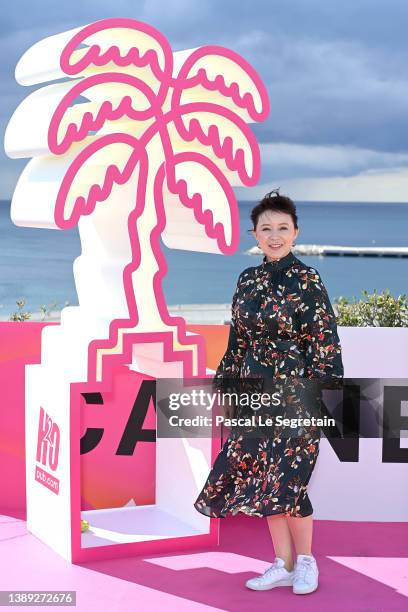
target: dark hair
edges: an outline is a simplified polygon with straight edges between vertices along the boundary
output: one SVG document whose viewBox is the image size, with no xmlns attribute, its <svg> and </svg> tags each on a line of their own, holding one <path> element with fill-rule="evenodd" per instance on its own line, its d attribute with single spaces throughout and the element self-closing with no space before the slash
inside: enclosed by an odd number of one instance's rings
<svg viewBox="0 0 408 612">
<path fill-rule="evenodd" d="M 262 199 L 252 210 L 250 216 L 253 225 L 253 229 L 255 229 L 260 215 L 264 212 L 270 210 L 284 212 L 291 215 L 295 229 L 298 229 L 298 219 L 296 211 L 296 207 L 292 199 L 279 193 L 279 188 L 266 194 Z"/>
</svg>

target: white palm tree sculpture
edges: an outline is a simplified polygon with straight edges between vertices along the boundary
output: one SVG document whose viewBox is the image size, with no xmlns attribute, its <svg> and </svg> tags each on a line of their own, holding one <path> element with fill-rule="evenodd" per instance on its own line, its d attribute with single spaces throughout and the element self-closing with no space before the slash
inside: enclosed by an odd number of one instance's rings
<svg viewBox="0 0 408 612">
<path fill-rule="evenodd" d="M 161 33 L 149 25 L 132 19 L 107 19 L 39 42 L 24 55 L 17 69 L 18 80 L 26 85 L 57 78 L 66 80 L 46 86 L 27 97 L 14 114 L 6 135 L 6 149 L 11 156 L 33 156 L 20 178 L 13 199 L 12 210 L 16 224 L 69 229 L 78 224 L 83 254 L 73 263 L 80 307 L 63 309 L 60 326 L 67 341 L 84 350 L 88 382 L 103 380 L 105 363 L 110 360 L 129 363 L 133 356 L 140 370 L 143 354 L 165 362 L 182 361 L 184 376 L 206 374 L 202 338 L 186 335 L 185 320 L 169 315 L 161 287 L 167 268 L 160 246 L 160 236 L 168 247 L 233 255 L 239 243 L 239 216 L 232 185 L 255 185 L 260 173 L 259 147 L 247 123 L 264 120 L 270 111 L 267 91 L 255 71 L 240 55 L 220 46 L 207 46 L 173 54 L 168 42 Z M 43 145 L 22 145 L 24 129 Z M 37 199 L 37 211 L 27 209 L 27 191 Z M 47 70 L 41 63 L 53 62 L 57 56 L 60 66 Z M 28 123 L 38 109 L 38 124 Z M 56 338 L 57 329 L 49 329 L 49 339 Z M 50 341 L 49 360 L 57 346 Z"/>
</svg>

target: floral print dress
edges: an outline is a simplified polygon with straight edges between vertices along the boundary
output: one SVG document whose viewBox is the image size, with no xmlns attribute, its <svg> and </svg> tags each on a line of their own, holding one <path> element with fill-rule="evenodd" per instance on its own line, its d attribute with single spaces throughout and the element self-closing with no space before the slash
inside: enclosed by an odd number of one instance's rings
<svg viewBox="0 0 408 612">
<path fill-rule="evenodd" d="M 343 377 L 342 353 L 337 331 L 336 318 L 323 282 L 317 270 L 306 265 L 290 252 L 277 261 L 268 261 L 265 255 L 261 265 L 247 268 L 240 274 L 232 302 L 230 331 L 227 349 L 217 369 L 213 382 L 214 389 L 225 390 L 227 379 L 270 378 L 277 383 L 303 378 L 318 379 L 319 385 L 329 388 L 339 388 Z M 307 491 L 307 487 L 319 453 L 320 427 L 312 426 L 298 437 L 284 436 L 278 426 L 271 434 L 254 437 L 232 432 L 224 444 L 194 505 L 200 513 L 213 517 L 223 517 L 240 512 L 259 517 L 277 514 L 304 517 L 314 513 Z"/>
</svg>

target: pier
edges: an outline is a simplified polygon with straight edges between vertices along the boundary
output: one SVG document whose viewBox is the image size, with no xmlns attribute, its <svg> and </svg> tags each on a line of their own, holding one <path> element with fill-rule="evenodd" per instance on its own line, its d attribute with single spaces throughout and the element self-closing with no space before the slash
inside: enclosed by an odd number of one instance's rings
<svg viewBox="0 0 408 612">
<path fill-rule="evenodd" d="M 348 246 L 326 245 L 305 244 L 301 245 L 297 245 L 292 249 L 293 255 L 326 256 L 351 257 L 381 257 L 404 258 L 408 257 L 408 247 L 401 246 L 399 247 L 387 247 L 375 246 L 371 247 L 361 246 Z M 262 251 L 257 247 L 253 247 L 245 253 L 251 255 L 258 256 L 262 255 Z"/>
</svg>

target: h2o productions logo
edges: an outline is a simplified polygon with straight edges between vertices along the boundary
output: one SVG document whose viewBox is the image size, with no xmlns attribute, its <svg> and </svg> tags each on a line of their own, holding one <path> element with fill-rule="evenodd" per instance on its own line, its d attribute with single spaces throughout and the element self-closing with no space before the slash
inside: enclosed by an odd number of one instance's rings
<svg viewBox="0 0 408 612">
<path fill-rule="evenodd" d="M 48 468 L 55 472 L 58 465 L 60 434 L 60 430 L 58 426 L 44 410 L 41 406 L 40 409 L 38 429 L 37 445 L 36 462 L 43 466 L 35 465 L 35 480 L 57 494 L 59 493 L 59 480 L 54 475 L 47 472 L 44 468 Z"/>
</svg>

